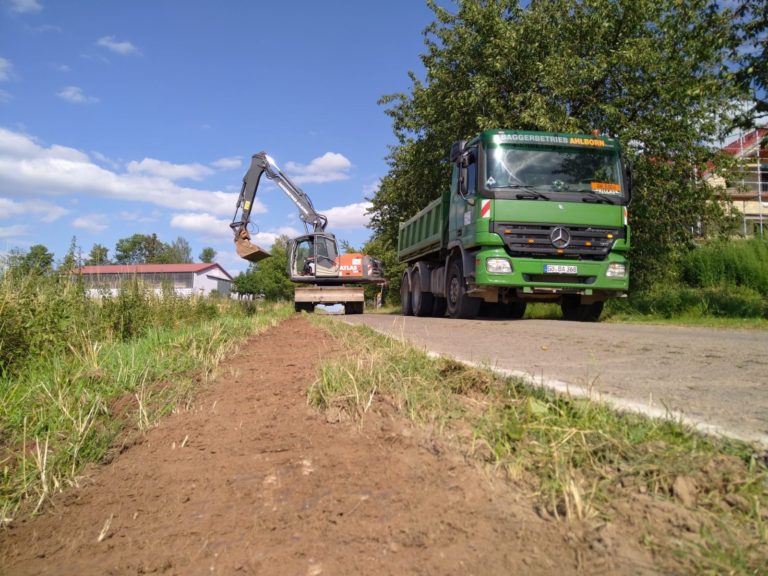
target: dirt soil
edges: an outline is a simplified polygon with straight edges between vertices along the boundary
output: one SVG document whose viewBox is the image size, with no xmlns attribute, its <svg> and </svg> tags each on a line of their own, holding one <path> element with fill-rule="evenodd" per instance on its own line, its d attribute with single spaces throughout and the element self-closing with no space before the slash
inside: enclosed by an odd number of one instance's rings
<svg viewBox="0 0 768 576">
<path fill-rule="evenodd" d="M 319 412 L 307 405 L 306 389 L 315 379 L 320 360 L 346 353 L 325 332 L 298 316 L 250 340 L 221 370 L 220 376 L 200 393 L 193 409 L 170 415 L 107 464 L 91 469 L 78 488 L 56 495 L 44 515 L 16 522 L 0 533 L 0 571 L 4 574 L 288 574 L 292 575 L 383 574 L 654 574 L 666 571 L 639 542 L 650 516 L 646 501 L 624 502 L 626 521 L 569 523 L 540 512 L 528 485 L 503 479 L 496 471 L 449 448 L 438 439 L 386 411 L 369 415 L 362 426 Z M 681 522 L 673 509 L 659 522 Z"/>
</svg>

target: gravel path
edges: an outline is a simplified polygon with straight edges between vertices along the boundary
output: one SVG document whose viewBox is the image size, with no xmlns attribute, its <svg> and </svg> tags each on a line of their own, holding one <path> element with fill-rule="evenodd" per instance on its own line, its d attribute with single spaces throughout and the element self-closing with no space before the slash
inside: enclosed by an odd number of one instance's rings
<svg viewBox="0 0 768 576">
<path fill-rule="evenodd" d="M 542 384 L 576 394 L 589 394 L 624 408 L 659 416 L 670 412 L 703 430 L 768 445 L 768 331 L 750 331 L 664 326 L 598 323 L 593 324 L 552 320 L 456 320 L 445 318 L 421 318 L 390 315 L 367 314 L 338 317 L 353 324 L 363 324 L 439 354 L 449 355 L 461 360 L 483 364 L 505 372 L 526 377 Z"/>
</svg>

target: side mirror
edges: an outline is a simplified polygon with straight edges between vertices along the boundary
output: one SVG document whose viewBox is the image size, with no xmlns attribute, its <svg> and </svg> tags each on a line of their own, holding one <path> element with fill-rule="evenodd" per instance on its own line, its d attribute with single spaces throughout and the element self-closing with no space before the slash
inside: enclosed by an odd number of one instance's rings
<svg viewBox="0 0 768 576">
<path fill-rule="evenodd" d="M 628 204 L 632 197 L 633 185 L 633 178 L 631 166 L 627 165 L 622 160 L 622 165 L 624 170 L 624 174 L 626 185 L 628 200 Z"/>
<path fill-rule="evenodd" d="M 459 140 L 454 142 L 451 147 L 450 155 L 449 157 L 451 162 L 456 162 L 460 158 L 464 151 L 466 143 L 467 142 L 463 140 Z"/>
</svg>

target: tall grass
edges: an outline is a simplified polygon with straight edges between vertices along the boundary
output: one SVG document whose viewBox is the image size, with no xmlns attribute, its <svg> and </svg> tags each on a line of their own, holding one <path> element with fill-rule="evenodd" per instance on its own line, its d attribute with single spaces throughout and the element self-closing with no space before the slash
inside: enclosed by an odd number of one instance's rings
<svg viewBox="0 0 768 576">
<path fill-rule="evenodd" d="M 318 322 L 350 350 L 349 358 L 325 363 L 317 382 L 307 391 L 311 403 L 321 408 L 342 410 L 357 420 L 381 406 L 393 407 L 418 423 L 443 432 L 470 455 L 490 461 L 515 478 L 533 479 L 543 514 L 569 520 L 611 518 L 611 500 L 632 497 L 638 493 L 675 500 L 676 482 L 692 482 L 697 488 L 695 502 L 687 504 L 701 517 L 702 533 L 694 543 L 662 542 L 658 546 L 669 554 L 685 554 L 687 566 L 695 573 L 754 574 L 768 563 L 768 474 L 759 454 L 748 444 L 701 435 L 675 421 L 651 419 L 617 412 L 599 403 L 555 394 L 511 378 L 502 378 L 488 371 L 469 368 L 447 358 L 434 359 L 404 343 L 361 328 L 318 318 Z"/>
<path fill-rule="evenodd" d="M 125 428 L 145 428 L 179 404 L 188 401 L 200 381 L 204 381 L 227 354 L 248 335 L 272 325 L 292 312 L 288 306 L 255 306 L 222 299 L 178 297 L 169 291 L 161 295 L 145 290 L 139 282 L 128 282 L 117 297 L 88 298 L 78 283 L 45 277 L 6 278 L 0 282 L 0 526 L 14 517 L 22 503 L 28 512 L 38 511 L 52 492 L 74 483 L 85 464 L 103 459 L 117 434 Z"/>
<path fill-rule="evenodd" d="M 655 286 L 631 293 L 629 299 L 609 301 L 605 316 L 626 319 L 638 314 L 662 318 L 684 318 L 692 320 L 710 318 L 768 319 L 768 241 L 756 238 L 748 240 L 736 239 L 711 241 L 695 248 L 680 258 L 676 275 L 678 282 Z"/>
</svg>

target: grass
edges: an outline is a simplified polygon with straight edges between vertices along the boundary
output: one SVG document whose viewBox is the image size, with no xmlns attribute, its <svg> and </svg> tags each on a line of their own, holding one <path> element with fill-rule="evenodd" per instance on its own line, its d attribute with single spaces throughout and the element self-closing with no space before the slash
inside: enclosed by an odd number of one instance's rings
<svg viewBox="0 0 768 576">
<path fill-rule="evenodd" d="M 250 335 L 273 325 L 292 312 L 288 306 L 263 305 L 258 307 L 227 300 L 174 298 L 171 294 L 161 298 L 135 287 L 118 299 L 87 300 L 69 284 L 59 290 L 48 280 L 24 280 L 24 284 L 11 286 L 7 281 L 0 288 L 0 328 L 11 328 L 1 332 L 0 349 L 5 350 L 5 364 L 0 363 L 0 526 L 22 514 L 38 512 L 52 493 L 76 483 L 85 465 L 104 460 L 117 437 L 126 430 L 146 430 L 161 416 L 190 402 L 199 386 L 209 380 L 219 363 Z M 20 342 L 30 349 L 16 350 Z M 34 317 L 51 312 L 48 318 Z"/>
<path fill-rule="evenodd" d="M 674 544 L 668 534 L 649 531 L 645 539 L 668 559 L 680 553 L 682 566 L 697 573 L 757 574 L 768 562 L 768 476 L 763 459 L 751 445 L 701 435 L 678 423 L 616 412 L 602 404 L 555 394 L 488 371 L 467 367 L 449 359 L 434 359 L 406 344 L 380 335 L 364 327 L 351 327 L 330 319 L 315 319 L 350 350 L 349 359 L 325 363 L 309 393 L 309 402 L 322 409 L 340 409 L 361 421 L 372 410 L 391 405 L 420 425 L 431 428 L 475 458 L 490 462 L 512 478 L 531 483 L 545 514 L 566 520 L 606 520 L 616 513 L 611 503 L 638 494 L 652 499 L 674 502 L 685 497 L 681 487 L 694 486 L 689 512 L 696 518 L 698 536 Z"/>
</svg>

